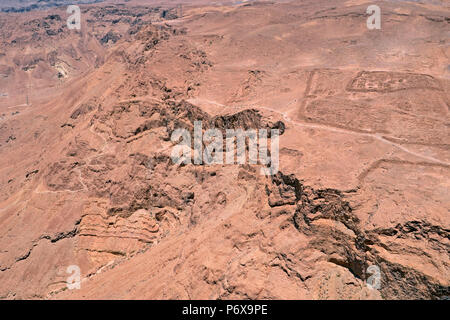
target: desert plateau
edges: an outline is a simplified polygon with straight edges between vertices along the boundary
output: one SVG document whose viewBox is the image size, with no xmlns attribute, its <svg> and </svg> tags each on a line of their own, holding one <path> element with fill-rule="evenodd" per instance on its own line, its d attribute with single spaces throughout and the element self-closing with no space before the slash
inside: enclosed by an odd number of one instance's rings
<svg viewBox="0 0 450 320">
<path fill-rule="evenodd" d="M 0 299 L 33 299 L 270 300 L 449 300 L 450 296 L 450 6 L 449 0 L 417 1 L 386 0 L 160 1 L 132 0 L 128 1 L 4 0 L 0 5 Z M 247 133 L 242 159 L 229 150 L 229 132 Z M 185 151 L 190 158 L 174 162 L 174 150 Z M 379 7 L 379 26 L 372 27 L 377 12 L 367 13 L 372 5 Z M 263 162 L 263 150 L 269 157 Z"/>
</svg>

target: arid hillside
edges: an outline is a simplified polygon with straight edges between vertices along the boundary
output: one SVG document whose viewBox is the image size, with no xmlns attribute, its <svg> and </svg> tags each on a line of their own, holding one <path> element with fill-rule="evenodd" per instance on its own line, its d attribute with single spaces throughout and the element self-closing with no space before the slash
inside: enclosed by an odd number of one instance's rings
<svg viewBox="0 0 450 320">
<path fill-rule="evenodd" d="M 111 1 L 81 5 L 81 30 L 68 29 L 66 6 L 0 14 L 0 299 L 440 299 L 450 296 L 450 117 L 450 6 L 448 1 L 376 1 L 381 10 L 381 29 L 368 30 L 366 9 L 373 2 L 361 0 L 243 1 Z M 260 174 L 261 164 L 175 164 L 170 157 L 176 143 L 170 137 L 181 127 L 193 133 L 196 120 L 206 129 L 279 129 L 279 170 L 273 176 Z M 67 289 L 68 266 L 78 266 L 81 273 L 81 289 Z M 379 273 L 379 288 L 368 287 L 375 266 Z"/>
</svg>

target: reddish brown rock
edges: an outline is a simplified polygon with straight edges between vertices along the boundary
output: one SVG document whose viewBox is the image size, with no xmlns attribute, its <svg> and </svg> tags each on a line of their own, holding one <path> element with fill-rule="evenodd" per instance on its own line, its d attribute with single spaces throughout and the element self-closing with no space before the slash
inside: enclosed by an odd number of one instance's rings
<svg viewBox="0 0 450 320">
<path fill-rule="evenodd" d="M 132 1 L 121 7 L 96 4 L 82 6 L 82 32 L 67 29 L 64 9 L 0 14 L 0 91 L 9 94 L 0 98 L 0 299 L 126 299 L 438 299 L 449 295 L 450 198 L 449 97 L 450 82 L 448 37 L 450 8 L 443 2 L 434 4 L 391 1 L 382 2 L 382 30 L 367 30 L 367 1 L 289 1 L 218 4 L 195 0 L 183 7 L 182 18 L 175 7 L 157 8 L 157 4 Z M 260 175 L 260 165 L 175 165 L 171 159 L 171 133 L 179 127 L 192 132 L 196 120 L 202 120 L 204 129 L 280 129 L 280 171 L 274 176 Z M 82 281 L 80 290 L 66 290 L 67 266 L 80 266 Z M 371 265 L 380 268 L 381 282 L 379 290 L 368 287 Z"/>
</svg>

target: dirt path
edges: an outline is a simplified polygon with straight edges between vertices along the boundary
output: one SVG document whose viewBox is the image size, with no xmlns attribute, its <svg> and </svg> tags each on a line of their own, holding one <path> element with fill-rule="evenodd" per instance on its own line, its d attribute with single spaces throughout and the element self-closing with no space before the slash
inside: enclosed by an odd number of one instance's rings
<svg viewBox="0 0 450 320">
<path fill-rule="evenodd" d="M 339 128 L 328 125 L 313 123 L 302 122 L 291 119 L 287 113 L 276 110 L 272 108 L 261 106 L 252 106 L 252 108 L 261 109 L 281 115 L 285 121 L 299 127 L 310 128 L 346 134 L 362 136 L 366 137 L 370 137 L 379 141 L 383 143 L 394 147 L 406 153 L 425 160 L 448 167 L 450 166 L 450 163 L 413 151 L 401 145 L 388 140 L 384 138 L 379 134 L 375 133 L 365 133 L 354 131 L 350 129 Z M 199 102 L 208 103 L 223 107 L 229 109 L 243 109 L 244 106 L 239 107 L 227 106 L 217 102 L 206 99 L 199 98 L 189 99 L 194 102 Z M 288 103 L 291 104 L 292 102 Z"/>
</svg>

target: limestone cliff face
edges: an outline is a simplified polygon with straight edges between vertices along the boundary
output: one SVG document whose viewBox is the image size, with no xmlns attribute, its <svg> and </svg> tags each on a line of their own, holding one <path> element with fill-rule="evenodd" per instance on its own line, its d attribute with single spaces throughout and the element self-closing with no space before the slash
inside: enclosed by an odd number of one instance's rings
<svg viewBox="0 0 450 320">
<path fill-rule="evenodd" d="M 0 94 L 0 123 L 0 298 L 113 299 L 135 298 L 148 299 L 441 299 L 449 295 L 450 203 L 449 192 L 450 162 L 448 36 L 450 10 L 445 5 L 385 2 L 381 31 L 366 29 L 365 5 L 339 1 L 306 1 L 301 4 L 281 2 L 207 6 L 198 2 L 185 8 L 180 18 L 177 9 L 143 5 L 137 1 L 127 6 L 82 6 L 86 32 L 72 32 L 64 28 L 64 10 L 33 11 L 18 18 L 4 13 L 0 14 Z M 261 164 L 174 164 L 171 158 L 173 130 L 183 128 L 193 133 L 195 121 L 202 121 L 203 129 L 279 129 L 279 171 L 273 176 L 260 175 Z M 82 280 L 80 290 L 67 290 L 67 266 L 79 266 Z M 379 271 L 379 288 L 370 288 L 375 269 Z"/>
</svg>

